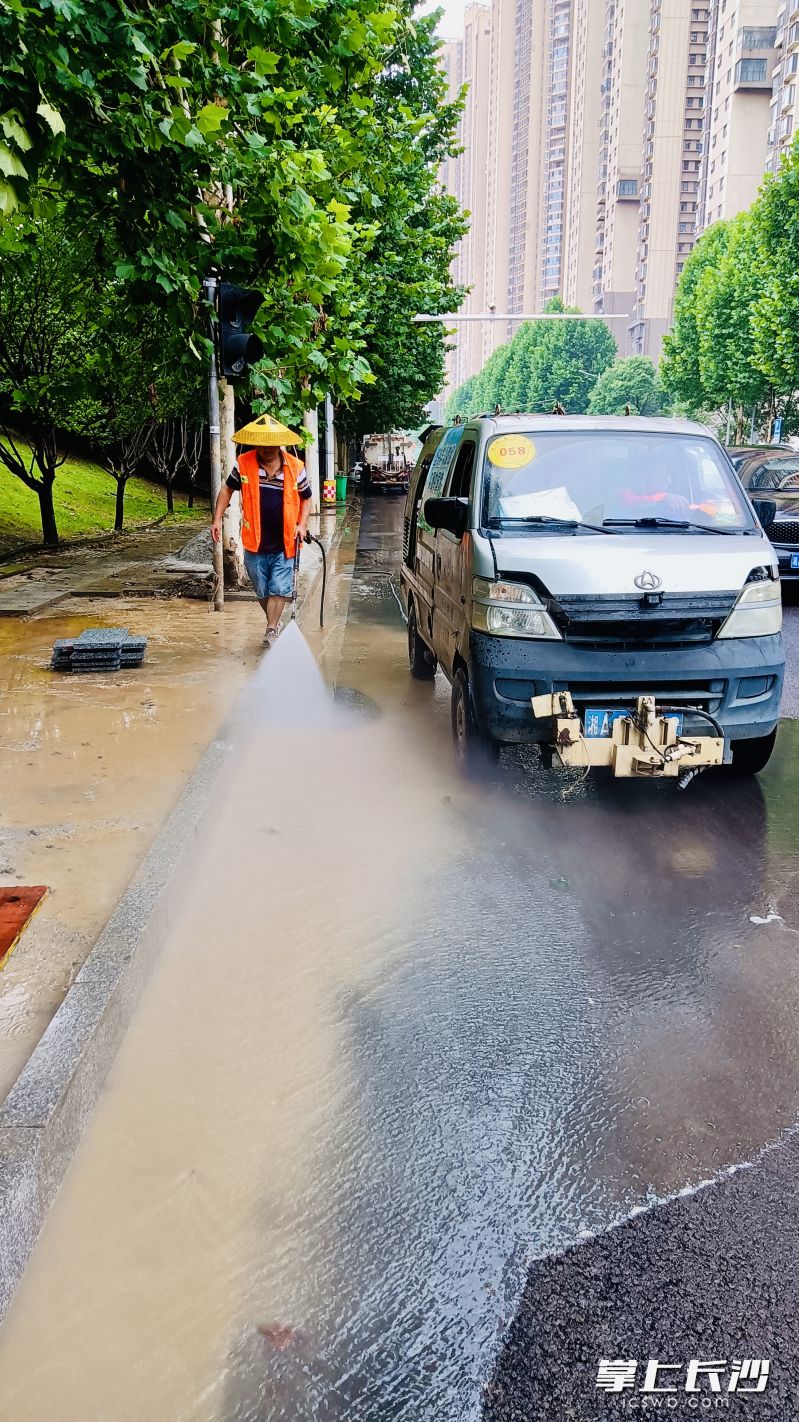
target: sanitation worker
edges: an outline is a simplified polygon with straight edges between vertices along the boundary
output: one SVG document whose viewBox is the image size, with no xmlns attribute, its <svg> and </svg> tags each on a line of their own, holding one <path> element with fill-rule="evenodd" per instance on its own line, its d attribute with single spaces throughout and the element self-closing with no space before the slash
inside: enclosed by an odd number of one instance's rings
<svg viewBox="0 0 799 1422">
<path fill-rule="evenodd" d="M 214 511 L 211 532 L 214 543 L 221 539 L 223 515 L 236 491 L 240 491 L 242 502 L 242 534 L 245 568 L 268 621 L 263 646 L 270 648 L 278 637 L 281 619 L 286 603 L 292 596 L 297 543 L 306 539 L 311 503 L 311 489 L 303 463 L 281 444 L 256 442 L 259 437 L 274 439 L 278 432 L 290 437 L 293 433 L 265 415 L 235 434 L 236 443 L 255 443 L 255 447 L 241 453 L 233 470 L 221 488 Z"/>
</svg>

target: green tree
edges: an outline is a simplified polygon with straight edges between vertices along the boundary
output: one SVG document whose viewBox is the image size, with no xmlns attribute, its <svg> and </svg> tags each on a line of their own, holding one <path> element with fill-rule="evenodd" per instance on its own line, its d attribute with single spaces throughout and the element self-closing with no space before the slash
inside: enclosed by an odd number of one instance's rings
<svg viewBox="0 0 799 1422">
<path fill-rule="evenodd" d="M 511 342 L 507 342 L 495 348 L 476 377 L 472 394 L 473 398 L 473 413 L 483 413 L 494 409 L 498 404 L 505 409 L 505 384 L 511 357 Z"/>
<path fill-rule="evenodd" d="M 767 179 L 752 213 L 751 222 L 757 255 L 754 279 L 756 285 L 751 316 L 758 367 L 777 390 L 786 396 L 799 389 L 799 343 L 796 338 L 799 327 L 799 148 L 795 143 L 784 157 L 778 176 Z"/>
<path fill-rule="evenodd" d="M 512 410 L 525 409 L 530 380 L 532 355 L 543 333 L 545 322 L 527 322 L 518 327 L 509 345 L 508 360 L 502 383 L 503 407 Z"/>
<path fill-rule="evenodd" d="M 85 394 L 87 337 L 86 317 L 95 297 L 93 274 L 97 250 L 87 238 L 76 238 L 63 215 L 50 219 L 27 213 L 7 222 L 0 279 L 0 461 L 38 496 L 44 545 L 58 545 L 58 527 L 53 495 L 57 471 L 66 457 L 60 433 L 80 406 Z"/>
<path fill-rule="evenodd" d="M 414 324 L 413 317 L 421 313 L 437 315 L 456 310 L 465 294 L 451 282 L 452 250 L 468 224 L 453 199 L 441 190 L 437 176 L 442 162 L 453 151 L 461 104 L 447 102 L 446 83 L 440 67 L 435 15 L 415 18 L 406 42 L 376 83 L 374 93 L 374 134 L 366 149 L 362 194 L 350 216 L 359 233 L 356 250 L 327 312 L 327 335 L 340 342 L 353 338 L 371 373 L 357 400 L 349 398 L 339 413 L 339 425 L 352 436 L 419 426 L 424 420 L 424 407 L 443 387 L 447 337 L 441 324 Z"/>
<path fill-rule="evenodd" d="M 757 227 L 750 212 L 743 212 L 729 222 L 726 235 L 726 246 L 717 264 L 707 265 L 696 287 L 695 302 L 701 384 L 705 402 L 710 408 L 721 408 L 731 402 L 736 412 L 736 443 L 744 439 L 744 426 L 749 412 L 765 405 L 770 397 L 769 381 L 758 366 L 753 318 L 760 295 L 762 266 Z"/>
<path fill-rule="evenodd" d="M 533 324 L 543 327 L 530 353 L 528 382 L 522 405 L 532 412 L 545 411 L 559 403 L 569 413 L 586 413 L 591 393 L 598 378 L 613 362 L 616 356 L 615 341 L 608 327 L 601 321 L 552 320 Z M 557 310 L 555 303 L 550 303 L 547 310 Z"/>
<path fill-rule="evenodd" d="M 696 413 L 714 405 L 702 377 L 698 307 L 699 290 L 707 273 L 712 273 L 718 267 L 726 253 L 729 240 L 729 222 L 718 222 L 701 236 L 687 259 L 675 292 L 673 325 L 664 338 L 660 372 L 664 387 L 668 393 L 683 404 L 689 413 Z"/>
<path fill-rule="evenodd" d="M 471 376 L 452 392 L 447 402 L 446 409 L 446 419 L 452 421 L 457 417 L 468 418 L 475 410 L 473 395 L 476 380 L 476 376 Z"/>
<path fill-rule="evenodd" d="M 626 358 L 619 358 L 600 375 L 590 395 L 587 412 L 592 415 L 599 414 L 624 415 L 628 408 L 633 415 L 656 416 L 663 413 L 664 398 L 653 363 L 646 357 L 634 356 Z"/>
<path fill-rule="evenodd" d="M 398 147 L 407 162 L 409 150 L 436 122 L 435 112 L 426 124 L 407 100 L 415 82 L 411 73 L 386 125 L 380 97 L 392 74 L 402 72 L 417 32 L 409 5 L 377 0 L 224 0 L 175 0 L 171 5 L 120 8 L 113 0 L 76 0 L 52 6 L 45 0 L 17 1 L 0 9 L 0 34 L 5 52 L 19 57 L 0 74 L 0 114 L 5 114 L 0 165 L 6 177 L 6 206 L 25 199 L 33 177 L 67 191 L 76 228 L 99 223 L 118 245 L 117 277 L 128 284 L 130 300 L 150 304 L 157 292 L 183 338 L 188 300 L 201 336 L 205 320 L 199 301 L 202 277 L 213 266 L 265 295 L 257 320 L 265 349 L 257 380 L 273 402 L 294 414 L 297 404 L 314 404 L 323 388 L 351 401 L 369 375 L 362 303 L 347 273 L 368 254 L 398 170 L 386 155 Z M 432 221 L 423 244 L 431 260 L 450 239 Z"/>
</svg>

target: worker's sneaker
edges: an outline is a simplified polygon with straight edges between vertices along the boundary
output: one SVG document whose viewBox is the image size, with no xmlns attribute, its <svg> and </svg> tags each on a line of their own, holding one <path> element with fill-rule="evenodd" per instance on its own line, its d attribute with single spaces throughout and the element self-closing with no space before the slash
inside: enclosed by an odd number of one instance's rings
<svg viewBox="0 0 799 1422">
<path fill-rule="evenodd" d="M 278 629 L 274 628 L 268 627 L 265 634 L 263 644 L 266 649 L 271 648 L 277 640 L 279 634 Z"/>
</svg>

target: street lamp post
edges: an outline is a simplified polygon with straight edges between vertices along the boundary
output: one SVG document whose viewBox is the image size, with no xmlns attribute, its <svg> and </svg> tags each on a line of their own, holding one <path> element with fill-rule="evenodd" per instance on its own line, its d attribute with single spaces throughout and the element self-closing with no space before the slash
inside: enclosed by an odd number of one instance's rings
<svg viewBox="0 0 799 1422">
<path fill-rule="evenodd" d="M 219 392 L 216 353 L 216 330 L 213 316 L 216 306 L 217 280 L 216 276 L 208 276 L 204 282 L 204 290 L 209 309 L 211 348 L 209 368 L 209 441 L 212 512 L 215 507 L 222 483 L 222 457 Z M 213 573 L 214 580 L 213 599 L 214 610 L 221 613 L 224 609 L 224 571 L 222 538 L 212 543 Z"/>
</svg>

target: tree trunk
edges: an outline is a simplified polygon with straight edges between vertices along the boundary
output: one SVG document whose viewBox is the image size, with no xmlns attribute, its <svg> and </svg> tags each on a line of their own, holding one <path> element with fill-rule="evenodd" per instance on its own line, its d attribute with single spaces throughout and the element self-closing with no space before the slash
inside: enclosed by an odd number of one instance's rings
<svg viewBox="0 0 799 1422">
<path fill-rule="evenodd" d="M 124 504 L 125 490 L 127 479 L 116 475 L 116 491 L 114 531 L 119 531 L 123 529 L 124 515 Z"/>
<path fill-rule="evenodd" d="M 170 514 L 174 512 L 173 487 L 171 478 L 166 480 L 166 488 L 167 510 Z"/>
<path fill-rule="evenodd" d="M 53 494 L 53 478 L 45 480 L 38 485 L 37 490 L 39 501 L 43 540 L 44 546 L 54 548 L 59 546 L 59 538 L 54 507 Z"/>
<path fill-rule="evenodd" d="M 189 481 L 188 504 L 188 508 L 193 510 L 194 504 L 195 483 L 193 477 Z"/>
</svg>

